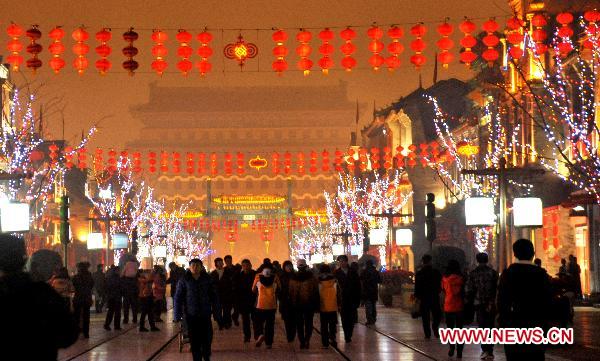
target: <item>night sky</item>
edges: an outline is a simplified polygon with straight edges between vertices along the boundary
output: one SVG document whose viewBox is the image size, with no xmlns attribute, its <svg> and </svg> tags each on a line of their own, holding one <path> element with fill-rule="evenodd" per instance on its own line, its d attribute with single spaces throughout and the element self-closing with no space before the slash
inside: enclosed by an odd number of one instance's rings
<svg viewBox="0 0 600 361">
<path fill-rule="evenodd" d="M 501 21 L 511 14 L 508 5 L 501 0 L 457 1 L 422 0 L 316 1 L 203 1 L 107 0 L 103 1 L 25 0 L 8 2 L 3 0 L 0 22 L 2 50 L 8 39 L 4 31 L 11 20 L 27 29 L 30 24 L 39 24 L 43 35 L 40 43 L 45 47 L 40 56 L 44 64 L 35 77 L 26 68 L 12 79 L 21 86 L 28 78 L 32 89 L 39 89 L 39 101 L 46 103 L 59 99 L 63 112 L 54 107 L 46 111 L 46 138 L 61 138 L 63 115 L 66 126 L 65 133 L 67 140 L 74 141 L 94 123 L 100 121 L 100 131 L 91 146 L 120 147 L 129 140 L 137 138 L 140 125 L 129 114 L 129 106 L 147 102 L 149 82 L 157 82 L 162 86 L 247 86 L 250 92 L 253 85 L 279 86 L 311 85 L 318 86 L 343 80 L 348 82 L 348 98 L 369 105 L 361 109 L 361 124 L 369 122 L 374 101 L 380 107 L 415 89 L 418 84 L 418 74 L 409 62 L 410 51 L 408 28 L 418 21 L 441 22 L 447 16 L 456 25 L 467 15 L 480 25 L 485 17 L 496 16 Z M 296 70 L 295 35 L 298 28 L 342 27 L 347 25 L 358 26 L 357 51 L 358 68 L 350 73 L 334 70 L 326 77 L 317 70 L 305 79 L 299 71 L 287 72 L 281 77 L 270 71 L 273 58 L 271 32 L 241 31 L 245 38 L 259 46 L 259 59 L 250 60 L 243 74 L 231 60 L 222 61 L 222 44 L 234 41 L 239 31 L 214 31 L 213 72 L 202 80 L 195 71 L 186 78 L 176 72 L 176 29 L 184 28 L 195 34 L 206 26 L 210 29 L 250 29 L 279 27 L 289 31 L 290 37 L 287 43 L 291 55 L 288 60 L 291 69 Z M 374 21 L 383 26 L 394 23 L 401 25 L 405 30 L 402 66 L 393 73 L 383 69 L 376 73 L 367 68 L 366 28 Z M 70 33 L 82 23 L 90 32 L 90 67 L 80 78 L 71 66 L 73 57 L 70 49 L 73 43 Z M 168 73 L 160 78 L 151 71 L 150 35 L 153 28 L 161 28 L 169 33 Z M 68 33 L 65 37 L 67 67 L 56 77 L 47 65 L 49 58 L 47 33 L 56 25 L 62 25 Z M 109 44 L 113 47 L 111 73 L 103 77 L 99 76 L 93 64 L 97 57 L 93 49 L 98 44 L 93 35 L 103 27 L 113 28 L 113 38 Z M 141 34 L 138 43 L 140 68 L 134 77 L 128 76 L 120 64 L 125 59 L 120 50 L 126 45 L 121 36 L 131 25 Z M 426 53 L 428 61 L 422 72 L 424 87 L 432 84 L 434 42 L 439 38 L 433 24 L 426 24 L 428 28 Z M 473 74 L 455 61 L 448 70 L 440 69 L 438 79 L 454 77 L 467 79 Z M 336 33 L 334 60 L 339 70 L 340 52 L 339 29 L 333 29 Z M 313 30 L 313 62 L 318 60 L 318 30 Z M 456 46 L 461 35 L 455 27 Z M 191 45 L 195 50 L 198 44 L 195 38 Z"/>
</svg>

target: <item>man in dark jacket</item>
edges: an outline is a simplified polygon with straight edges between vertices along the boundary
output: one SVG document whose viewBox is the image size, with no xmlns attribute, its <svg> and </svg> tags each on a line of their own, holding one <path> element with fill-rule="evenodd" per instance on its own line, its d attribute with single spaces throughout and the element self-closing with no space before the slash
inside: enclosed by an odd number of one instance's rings
<svg viewBox="0 0 600 361">
<path fill-rule="evenodd" d="M 178 282 L 185 274 L 185 270 L 174 262 L 170 262 L 168 266 L 169 268 L 169 276 L 166 282 L 166 283 L 170 285 L 170 294 L 173 299 L 176 293 L 176 289 Z"/>
<path fill-rule="evenodd" d="M 252 289 L 256 273 L 252 268 L 252 264 L 248 259 L 244 259 L 241 264 L 242 270 L 235 275 L 234 280 L 234 290 L 236 307 L 242 319 L 243 332 L 244 336 L 244 342 L 250 342 L 251 336 L 251 318 L 253 314 L 254 307 L 256 300 L 256 296 Z"/>
<path fill-rule="evenodd" d="M 478 265 L 469 275 L 466 287 L 466 300 L 473 305 L 476 311 L 478 324 L 479 328 L 493 328 L 495 319 L 495 304 L 498 279 L 498 273 L 488 265 L 488 255 L 485 253 L 477 253 L 476 258 Z M 480 359 L 492 358 L 494 344 L 481 344 L 482 352 Z"/>
<path fill-rule="evenodd" d="M 223 320 L 219 324 L 219 329 L 222 330 L 223 328 L 228 329 L 231 327 L 232 322 L 231 315 L 233 300 L 233 295 L 232 272 L 231 270 L 224 267 L 223 259 L 217 257 L 214 262 L 216 269 L 212 271 L 210 275 L 212 278 L 218 294 L 221 305 L 221 310 L 222 314 L 220 319 Z"/>
<path fill-rule="evenodd" d="M 89 338 L 90 308 L 92 305 L 92 294 L 94 285 L 94 281 L 92 275 L 89 271 L 90 264 L 87 262 L 81 262 L 77 264 L 78 273 L 73 277 L 72 281 L 74 289 L 73 306 L 75 315 L 75 319 L 78 325 L 81 323 L 81 331 L 83 334 L 84 338 Z"/>
<path fill-rule="evenodd" d="M 192 259 L 189 264 L 189 269 L 184 276 L 178 283 L 177 290 L 175 297 L 174 314 L 175 321 L 181 321 L 184 316 L 187 324 L 192 353 L 194 361 L 210 361 L 213 332 L 211 320 L 211 313 L 219 324 L 222 322 L 219 301 L 217 293 L 211 277 L 206 272 L 202 266 L 202 261 L 199 259 Z"/>
<path fill-rule="evenodd" d="M 120 324 L 121 320 L 121 310 L 122 302 L 121 300 L 122 296 L 120 270 L 118 266 L 112 265 L 106 274 L 106 290 L 107 312 L 105 320 L 104 329 L 108 331 L 111 331 L 110 324 L 114 321 L 114 330 L 121 330 Z"/>
<path fill-rule="evenodd" d="M 2 352 L 2 359 L 11 360 L 56 360 L 58 348 L 65 348 L 73 344 L 77 338 L 77 326 L 72 315 L 69 310 L 69 306 L 46 282 L 34 282 L 30 276 L 22 271 L 26 260 L 26 252 L 24 240 L 3 233 L 0 237 L 0 316 L 4 329 L 0 338 L 0 348 Z"/>
<path fill-rule="evenodd" d="M 97 267 L 96 272 L 93 272 L 95 305 L 96 313 L 101 313 L 105 303 L 106 303 L 106 293 L 105 274 L 103 271 L 103 264 L 98 264 Z"/>
<path fill-rule="evenodd" d="M 366 266 L 361 275 L 362 297 L 365 307 L 366 321 L 367 319 L 366 325 L 370 325 L 375 324 L 377 316 L 376 305 L 378 298 L 378 286 L 382 281 L 379 271 L 375 268 L 372 260 L 366 260 Z"/>
<path fill-rule="evenodd" d="M 295 273 L 292 262 L 288 260 L 284 261 L 282 270 L 279 276 L 281 287 L 281 289 L 278 295 L 279 301 L 279 311 L 284 322 L 284 326 L 286 333 L 287 342 L 293 342 L 296 335 L 296 326 L 295 321 L 296 317 L 291 306 L 289 291 L 289 284 Z"/>
<path fill-rule="evenodd" d="M 310 339 L 312 335 L 314 313 L 319 310 L 320 303 L 318 285 L 318 281 L 312 272 L 308 268 L 305 260 L 301 259 L 297 261 L 298 271 L 291 280 L 289 284 L 289 291 L 290 303 L 296 316 L 296 324 L 298 337 L 301 349 L 308 349 L 310 344 Z"/>
<path fill-rule="evenodd" d="M 435 337 L 439 337 L 438 331 L 441 318 L 441 312 L 439 296 L 441 289 L 441 273 L 432 267 L 432 256 L 426 253 L 422 258 L 422 265 L 420 269 L 415 275 L 415 297 L 420 303 L 420 307 L 419 311 L 421 315 L 424 333 L 426 338 L 430 339 L 432 329 Z"/>
<path fill-rule="evenodd" d="M 518 261 L 509 266 L 501 275 L 498 287 L 497 303 L 499 316 L 498 321 L 501 328 L 532 328 L 539 327 L 546 330 L 551 301 L 551 290 L 548 275 L 545 270 L 532 264 L 532 260 L 535 254 L 532 242 L 526 239 L 519 239 L 513 245 L 513 252 Z M 545 350 L 543 345 L 516 344 L 512 345 L 505 344 L 505 352 L 507 361 L 516 360 L 545 360 Z"/>
<path fill-rule="evenodd" d="M 241 265 L 234 265 L 233 260 L 231 255 L 226 255 L 224 258 L 225 266 L 223 268 L 229 272 L 232 288 L 232 297 L 235 293 L 234 286 L 235 276 L 241 272 Z M 239 311 L 237 305 L 239 304 L 232 298 L 231 306 L 232 308 L 231 319 L 235 325 L 235 326 L 239 326 Z"/>
<path fill-rule="evenodd" d="M 338 267 L 334 272 L 334 275 L 341 290 L 342 294 L 342 303 L 340 313 L 344 335 L 346 343 L 350 343 L 352 339 L 354 325 L 357 321 L 357 310 L 360 305 L 361 289 L 360 279 L 358 274 L 354 270 L 349 267 L 348 258 L 346 255 L 341 255 L 337 257 Z"/>
</svg>

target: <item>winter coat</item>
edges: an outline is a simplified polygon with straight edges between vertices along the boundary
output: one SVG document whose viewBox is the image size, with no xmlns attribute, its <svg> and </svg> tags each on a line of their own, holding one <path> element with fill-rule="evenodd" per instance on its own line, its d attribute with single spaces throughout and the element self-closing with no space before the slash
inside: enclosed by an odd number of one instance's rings
<svg viewBox="0 0 600 361">
<path fill-rule="evenodd" d="M 296 273 L 289 283 L 289 291 L 290 303 L 294 310 L 295 311 L 310 311 L 315 312 L 319 310 L 320 302 L 318 290 L 318 281 L 310 271 L 305 270 Z"/>
<path fill-rule="evenodd" d="M 171 297 L 174 297 L 176 293 L 176 288 L 178 283 L 180 279 L 182 279 L 185 274 L 185 270 L 181 267 L 177 267 L 174 271 L 169 272 L 169 276 L 166 282 L 168 284 L 170 284 L 170 293 Z"/>
<path fill-rule="evenodd" d="M 156 300 L 160 300 L 164 299 L 166 292 L 166 280 L 163 275 L 156 273 L 154 273 L 152 277 L 152 292 L 153 296 Z"/>
<path fill-rule="evenodd" d="M 147 273 L 143 273 L 137 278 L 138 284 L 138 297 L 141 298 L 152 297 L 153 295 L 152 285 L 153 283 L 153 277 L 151 274 Z"/>
<path fill-rule="evenodd" d="M 295 272 L 291 271 L 291 272 L 282 271 L 279 277 L 281 288 L 279 294 L 279 310 L 281 314 L 287 314 L 291 309 L 290 303 L 289 286 L 290 281 L 294 276 Z"/>
<path fill-rule="evenodd" d="M 222 276 L 219 279 L 219 273 L 217 270 L 213 270 L 210 275 L 216 288 L 221 304 L 233 304 L 233 283 L 232 279 L 233 277 L 232 270 L 228 268 L 224 268 Z"/>
<path fill-rule="evenodd" d="M 72 281 L 74 289 L 74 293 L 73 302 L 77 303 L 87 304 L 92 305 L 92 293 L 94 285 L 94 281 L 92 275 L 89 271 L 77 273 L 73 278 Z"/>
<path fill-rule="evenodd" d="M 340 288 L 334 276 L 330 274 L 324 274 L 319 276 L 319 285 L 320 307 L 320 312 L 337 312 L 341 306 L 342 302 L 342 296 Z"/>
<path fill-rule="evenodd" d="M 380 272 L 376 270 L 374 266 L 371 266 L 364 269 L 361 275 L 362 291 L 362 299 L 369 301 L 378 301 L 378 286 L 382 281 L 381 277 Z"/>
<path fill-rule="evenodd" d="M 416 272 L 415 277 L 415 297 L 423 304 L 430 305 L 439 304 L 439 296 L 441 289 L 441 273 L 430 265 L 426 265 Z"/>
<path fill-rule="evenodd" d="M 121 278 L 118 272 L 116 272 L 113 270 L 109 270 L 106 274 L 106 295 L 109 300 L 119 300 L 122 296 L 122 289 Z"/>
<path fill-rule="evenodd" d="M 482 305 L 489 308 L 495 304 L 498 280 L 498 273 L 486 264 L 478 265 L 478 266 L 470 272 L 466 286 L 466 300 L 473 303 L 475 305 Z"/>
<path fill-rule="evenodd" d="M 532 264 L 515 263 L 511 265 L 501 274 L 498 286 L 497 303 L 499 317 L 498 319 L 500 327 L 545 327 L 548 319 L 552 294 L 548 275 L 545 270 Z"/>
<path fill-rule="evenodd" d="M 275 282 L 275 276 L 266 277 L 260 274 L 259 276 L 255 281 L 253 285 L 253 290 L 257 295 L 256 308 L 260 310 L 277 310 L 277 298 L 278 286 Z"/>
<path fill-rule="evenodd" d="M 220 305 L 217 292 L 210 275 L 203 271 L 197 279 L 194 279 L 191 272 L 188 270 L 178 284 L 175 296 L 174 312 L 175 320 L 181 320 L 184 314 L 191 316 L 209 318 L 212 312 L 215 316 L 217 322 L 221 322 L 220 315 Z"/>
<path fill-rule="evenodd" d="M 360 306 L 361 290 L 361 285 L 360 278 L 357 272 L 350 268 L 348 268 L 348 273 L 344 272 L 340 267 L 334 271 L 334 275 L 337 280 L 337 283 L 342 293 L 342 307 L 347 308 L 357 308 Z"/>
<path fill-rule="evenodd" d="M 106 290 L 106 276 L 104 272 L 100 271 L 97 271 L 93 273 L 94 287 L 99 294 L 104 294 Z"/>
<path fill-rule="evenodd" d="M 34 282 L 29 275 L 23 272 L 0 275 L 0 318 L 5 329 L 0 340 L 3 359 L 10 360 L 57 360 L 57 348 L 65 348 L 71 345 L 77 340 L 78 332 L 78 327 L 70 310 L 68 303 L 45 282 Z"/>
<path fill-rule="evenodd" d="M 242 271 L 238 273 L 234 279 L 234 287 L 235 299 L 237 303 L 239 311 L 245 313 L 251 312 L 255 306 L 256 300 L 256 295 L 253 291 L 253 287 L 256 273 L 254 270 L 251 270 L 247 273 Z"/>
<path fill-rule="evenodd" d="M 443 308 L 444 312 L 461 312 L 464 307 L 464 279 L 462 276 L 455 274 L 450 274 L 452 275 L 442 277 L 442 287 L 445 296 L 444 301 L 444 306 Z"/>
</svg>

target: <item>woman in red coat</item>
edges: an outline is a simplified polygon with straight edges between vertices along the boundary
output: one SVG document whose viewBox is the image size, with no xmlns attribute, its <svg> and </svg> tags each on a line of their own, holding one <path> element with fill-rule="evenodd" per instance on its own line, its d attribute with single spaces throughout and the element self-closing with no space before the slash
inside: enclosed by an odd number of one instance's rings
<svg viewBox="0 0 600 361">
<path fill-rule="evenodd" d="M 455 260 L 449 260 L 446 273 L 442 279 L 442 288 L 445 298 L 443 308 L 445 315 L 446 324 L 448 328 L 463 328 L 464 288 L 465 281 L 463 276 L 462 276 L 459 263 Z M 457 358 L 462 358 L 462 353 L 464 344 L 451 344 L 448 354 L 449 356 L 453 356 L 456 349 Z"/>
</svg>

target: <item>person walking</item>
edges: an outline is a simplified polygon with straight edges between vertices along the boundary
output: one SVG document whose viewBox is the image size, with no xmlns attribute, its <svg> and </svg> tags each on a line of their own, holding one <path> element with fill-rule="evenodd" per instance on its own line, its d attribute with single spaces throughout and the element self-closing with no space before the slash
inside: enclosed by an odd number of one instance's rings
<svg viewBox="0 0 600 361">
<path fill-rule="evenodd" d="M 349 266 L 347 255 L 340 255 L 337 259 L 338 266 L 334 273 L 338 286 L 341 290 L 342 293 L 340 314 L 345 342 L 349 344 L 352 340 L 354 327 L 358 317 L 357 310 L 360 305 L 361 293 L 361 287 L 360 278 L 357 272 Z"/>
<path fill-rule="evenodd" d="M 489 258 L 487 253 L 477 253 L 476 258 L 478 265 L 475 269 L 470 272 L 465 289 L 467 302 L 473 305 L 475 312 L 479 328 L 494 328 L 496 312 L 495 302 L 497 293 L 498 273 L 488 265 Z M 494 358 L 493 350 L 494 344 L 482 344 L 481 347 L 482 352 L 479 358 L 488 360 Z"/>
<path fill-rule="evenodd" d="M 532 242 L 527 239 L 519 239 L 513 245 L 513 252 L 517 261 L 509 266 L 500 276 L 497 293 L 498 322 L 500 327 L 507 328 L 531 328 L 540 327 L 547 330 L 547 321 L 550 317 L 550 309 L 552 294 L 548 275 L 545 270 L 532 264 L 532 260 L 535 254 Z M 543 345 L 523 344 L 504 344 L 505 352 L 507 361 L 520 360 L 536 361 L 545 359 L 545 350 Z"/>
<path fill-rule="evenodd" d="M 27 257 L 26 249 L 24 240 L 7 234 L 0 234 L 0 319 L 4 328 L 0 340 L 0 346 L 3 360 L 56 360 L 58 356 L 58 349 L 70 346 L 77 340 L 78 329 L 73 316 L 64 300 L 43 280 L 35 281 L 23 270 Z"/>
<path fill-rule="evenodd" d="M 103 264 L 98 264 L 96 267 L 96 272 L 93 273 L 94 286 L 94 290 L 95 306 L 96 313 L 101 313 L 106 302 L 106 285 L 105 274 L 103 268 Z"/>
<path fill-rule="evenodd" d="M 294 277 L 295 273 L 292 262 L 288 260 L 284 261 L 282 270 L 280 273 L 279 279 L 281 284 L 281 289 L 279 293 L 279 311 L 284 322 L 284 326 L 288 343 L 293 342 L 296 336 L 296 332 L 295 315 L 291 303 L 289 292 L 289 286 L 290 280 Z"/>
<path fill-rule="evenodd" d="M 221 305 L 220 309 L 222 313 L 220 319 L 222 320 L 219 325 L 219 329 L 222 330 L 223 328 L 228 329 L 231 327 L 232 322 L 231 315 L 233 299 L 232 271 L 224 267 L 223 259 L 219 257 L 215 259 L 214 264 L 216 269 L 211 272 L 211 276 L 216 287 Z"/>
<path fill-rule="evenodd" d="M 415 273 L 415 289 L 414 294 L 419 303 L 419 311 L 421 315 L 424 334 L 426 339 L 431 338 L 432 329 L 434 337 L 439 337 L 439 326 L 441 318 L 441 312 L 439 295 L 441 290 L 441 275 L 439 271 L 433 268 L 432 263 L 432 258 L 429 254 L 425 254 L 422 258 L 422 263 L 421 268 Z"/>
<path fill-rule="evenodd" d="M 274 327 L 275 315 L 277 308 L 277 301 L 278 285 L 275 281 L 275 277 L 271 268 L 264 268 L 255 280 L 252 290 L 257 294 L 255 321 L 255 337 L 257 336 L 255 347 L 260 347 L 264 341 L 267 349 L 271 349 L 274 336 Z"/>
<path fill-rule="evenodd" d="M 376 304 L 378 300 L 378 286 L 382 281 L 380 273 L 374 266 L 373 261 L 369 259 L 365 262 L 366 266 L 361 275 L 362 302 L 363 300 L 365 307 L 366 321 L 367 319 L 366 325 L 375 325 L 377 317 Z"/>
<path fill-rule="evenodd" d="M 318 311 L 320 303 L 318 289 L 318 282 L 312 272 L 308 268 L 305 259 L 299 259 L 297 262 L 298 271 L 291 280 L 289 284 L 289 293 L 291 306 L 296 316 L 295 323 L 296 321 L 297 334 L 300 344 L 300 349 L 308 349 L 310 346 L 310 341 L 312 334 L 314 313 Z"/>
<path fill-rule="evenodd" d="M 74 289 L 73 305 L 76 321 L 78 325 L 81 323 L 80 329 L 83 334 L 84 338 L 89 338 L 90 308 L 93 304 L 92 300 L 92 296 L 94 285 L 94 281 L 92 275 L 89 271 L 90 264 L 87 262 L 79 262 L 77 266 L 78 273 L 74 276 L 72 281 Z"/>
<path fill-rule="evenodd" d="M 231 287 L 231 293 L 233 297 L 234 294 L 234 279 L 236 275 L 240 273 L 241 267 L 239 264 L 236 267 L 233 263 L 232 255 L 226 255 L 224 258 L 224 262 L 225 264 L 224 269 L 227 270 L 230 277 Z M 239 311 L 237 306 L 238 302 L 235 301 L 232 296 L 231 306 L 231 312 L 230 316 L 232 321 L 235 326 L 239 326 Z"/>
<path fill-rule="evenodd" d="M 112 265 L 106 274 L 106 292 L 107 312 L 104 325 L 104 329 L 108 331 L 111 330 L 110 326 L 114 319 L 114 330 L 121 330 L 121 317 L 122 297 L 121 280 L 119 267 L 115 265 Z"/>
<path fill-rule="evenodd" d="M 174 297 L 176 293 L 176 289 L 178 282 L 185 274 L 185 269 L 179 266 L 174 262 L 170 262 L 168 266 L 169 268 L 169 273 L 168 278 L 166 282 L 170 287 L 170 295 L 174 302 Z"/>
<path fill-rule="evenodd" d="M 238 311 L 241 316 L 243 333 L 244 337 L 244 342 L 250 342 L 251 336 L 251 321 L 254 317 L 253 313 L 256 300 L 256 296 L 253 290 L 253 286 L 256 274 L 256 273 L 252 268 L 252 263 L 247 259 L 243 259 L 241 265 L 242 269 L 234 278 L 234 292 Z"/>
<path fill-rule="evenodd" d="M 335 277 L 331 272 L 331 268 L 326 264 L 320 265 L 319 285 L 320 307 L 320 329 L 322 345 L 323 348 L 328 348 L 330 344 L 334 347 L 337 347 L 336 334 L 337 336 L 337 313 L 342 305 L 342 297 L 341 290 Z"/>
<path fill-rule="evenodd" d="M 177 291 L 175 295 L 174 314 L 174 318 L 178 323 L 184 316 L 186 321 L 193 359 L 195 361 L 210 361 L 211 349 L 213 334 L 211 318 L 211 313 L 220 324 L 221 311 L 217 293 L 211 276 L 208 275 L 200 259 L 195 258 L 189 261 L 189 267 L 184 276 L 177 285 Z"/>
<path fill-rule="evenodd" d="M 122 281 L 121 279 L 123 298 L 123 324 L 129 324 L 129 313 L 131 310 L 132 316 L 132 322 L 137 324 L 139 302 L 138 297 L 139 293 L 138 286 L 138 278 L 137 280 L 139 266 L 139 262 L 130 257 L 124 264 L 122 271 Z"/>
<path fill-rule="evenodd" d="M 455 260 L 450 260 L 447 266 L 446 273 L 442 279 L 442 289 L 444 293 L 444 311 L 446 324 L 448 328 L 463 328 L 464 324 L 463 314 L 464 306 L 464 288 L 465 280 L 461 273 L 460 264 Z M 464 344 L 450 344 L 448 354 L 448 356 L 452 357 L 456 351 L 457 358 L 462 358 L 462 355 Z"/>
<path fill-rule="evenodd" d="M 566 259 L 565 258 L 561 258 L 561 265 L 559 268 L 558 276 L 559 275 L 568 275 L 568 271 Z"/>
<path fill-rule="evenodd" d="M 153 281 L 153 274 L 148 270 L 140 270 L 138 275 L 139 303 L 141 311 L 140 317 L 139 328 L 139 332 L 146 332 L 150 331 L 145 327 L 145 320 L 147 316 L 151 331 L 159 331 L 155 324 L 154 317 L 154 308 Z"/>
<path fill-rule="evenodd" d="M 582 297 L 581 273 L 581 268 L 577 262 L 577 258 L 573 255 L 569 255 L 569 262 L 567 266 L 568 273 L 569 273 L 573 283 L 573 287 L 575 294 L 576 298 L 581 299 Z"/>
<path fill-rule="evenodd" d="M 152 278 L 152 290 L 154 301 L 153 308 L 154 318 L 155 322 L 163 322 L 161 315 L 163 311 L 166 307 L 166 277 L 163 269 L 160 265 L 155 265 L 153 269 Z"/>
</svg>

